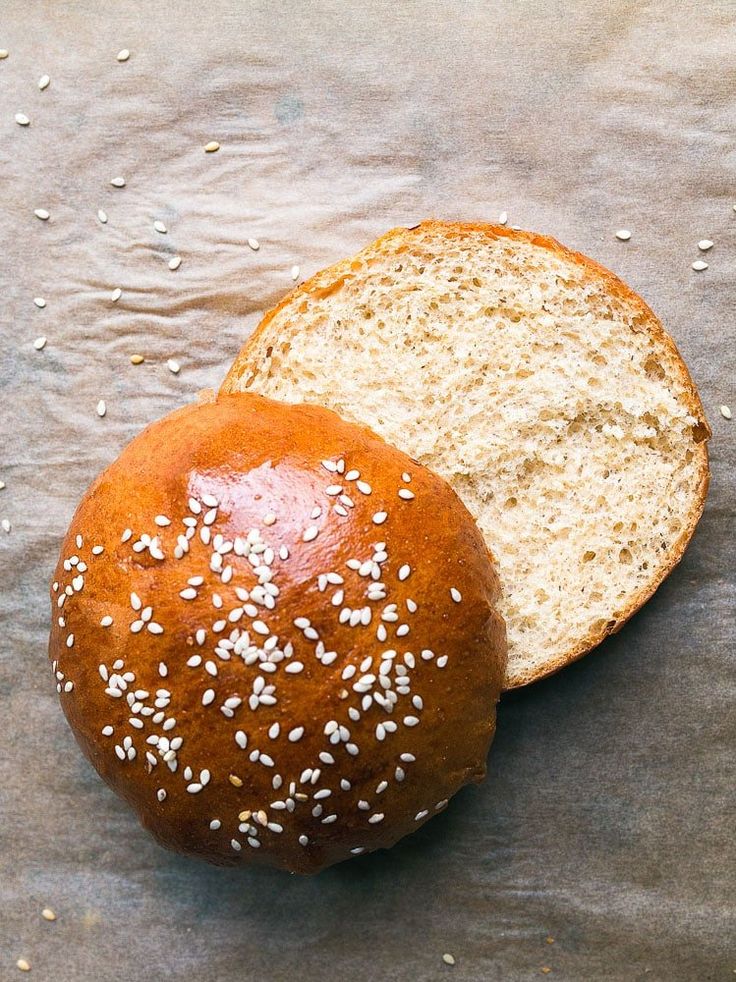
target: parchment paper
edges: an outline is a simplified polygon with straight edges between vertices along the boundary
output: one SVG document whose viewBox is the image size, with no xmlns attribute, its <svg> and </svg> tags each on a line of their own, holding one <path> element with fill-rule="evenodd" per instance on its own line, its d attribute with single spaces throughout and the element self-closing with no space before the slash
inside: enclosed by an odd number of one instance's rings
<svg viewBox="0 0 736 982">
<path fill-rule="evenodd" d="M 734 423 L 720 417 L 718 405 L 735 402 L 736 8 L 732 2 L 438 2 L 169 2 L 63 3 L 4 0 L 0 14 L 0 129 L 0 447 L 0 516 L 13 524 L 0 540 L 0 978 L 17 978 L 16 958 L 26 957 L 37 980 L 481 980 L 572 979 L 726 980 L 736 969 L 734 791 Z M 290 288 L 293 264 L 303 276 L 358 249 L 389 227 L 429 216 L 493 220 L 504 210 L 512 223 L 554 235 L 616 270 L 651 303 L 676 339 L 700 387 L 713 429 L 713 482 L 705 516 L 681 567 L 623 633 L 559 676 L 503 700 L 488 783 L 460 795 L 446 813 L 391 852 L 352 862 L 313 879 L 225 872 L 169 855 L 154 844 L 84 762 L 62 717 L 46 662 L 47 584 L 63 531 L 86 484 L 143 425 L 220 382 L 247 331 Z M 702 238 L 714 240 L 704 273 L 691 270 Z M 40 918 L 46 904 L 58 914 L 54 924 Z M 633 232 L 628 244 L 613 237 L 620 227 Z M 167 369 L 169 357 L 182 362 L 178 377 Z"/>
</svg>

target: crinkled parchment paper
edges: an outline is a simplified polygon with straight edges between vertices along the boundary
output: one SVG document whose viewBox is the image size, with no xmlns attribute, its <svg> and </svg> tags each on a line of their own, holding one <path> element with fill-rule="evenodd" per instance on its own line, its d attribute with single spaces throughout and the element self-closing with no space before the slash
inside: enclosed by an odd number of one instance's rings
<svg viewBox="0 0 736 982">
<path fill-rule="evenodd" d="M 0 481 L 0 517 L 13 525 L 0 539 L 0 978 L 16 978 L 16 958 L 27 957 L 36 980 L 412 980 L 527 980 L 550 968 L 552 979 L 727 979 L 736 968 L 735 917 L 734 427 L 717 408 L 735 400 L 734 326 L 736 251 L 736 7 L 729 1 L 473 2 L 351 2 L 4 2 L 0 14 L 0 152 Z M 543 684 L 503 699 L 488 780 L 395 850 L 344 865 L 314 879 L 218 871 L 160 850 L 82 759 L 62 716 L 46 662 L 47 584 L 63 531 L 86 484 L 143 425 L 219 383 L 248 330 L 291 287 L 293 265 L 304 276 L 358 249 L 387 228 L 428 216 L 494 220 L 504 210 L 512 223 L 551 234 L 613 268 L 649 301 L 676 339 L 700 387 L 713 429 L 713 481 L 705 516 L 685 560 L 644 611 L 597 653 Z M 702 238 L 715 241 L 703 273 L 691 270 Z M 46 904 L 58 913 L 54 924 L 39 916 Z"/>
</svg>

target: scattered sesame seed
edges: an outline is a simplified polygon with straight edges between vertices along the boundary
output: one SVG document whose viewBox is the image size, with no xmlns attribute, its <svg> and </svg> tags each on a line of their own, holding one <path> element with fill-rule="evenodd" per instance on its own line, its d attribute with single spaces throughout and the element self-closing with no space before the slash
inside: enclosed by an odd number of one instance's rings
<svg viewBox="0 0 736 982">
<path fill-rule="evenodd" d="M 260 245 L 259 241 L 255 238 L 250 237 L 247 241 L 249 246 L 253 251 L 257 251 L 260 249 Z"/>
<path fill-rule="evenodd" d="M 172 271 L 176 271 L 181 265 L 182 260 L 180 256 L 176 256 L 171 258 L 168 262 L 168 268 Z"/>
<path fill-rule="evenodd" d="M 706 239 L 702 239 L 697 244 L 699 250 L 703 251 L 707 251 L 711 249 L 714 245 L 713 241 Z"/>
<path fill-rule="evenodd" d="M 388 516 L 385 511 L 379 511 L 374 514 L 372 518 L 373 523 L 377 525 L 383 524 L 386 520 Z"/>
<path fill-rule="evenodd" d="M 102 209 L 98 209 L 97 214 L 98 219 L 102 224 L 106 224 L 108 221 L 108 216 L 106 212 Z"/>
<path fill-rule="evenodd" d="M 15 122 L 19 125 L 24 127 L 30 125 L 30 119 L 25 113 L 20 112 L 15 114 Z"/>
<path fill-rule="evenodd" d="M 161 234 L 166 234 L 168 230 L 166 226 L 163 222 L 159 220 L 154 220 L 153 227 L 155 231 Z"/>
<path fill-rule="evenodd" d="M 173 359 L 169 359 L 167 362 L 167 366 L 170 372 L 175 375 L 179 374 L 181 368 L 180 364 L 177 360 Z"/>
<path fill-rule="evenodd" d="M 219 142 L 215 141 L 211 141 L 204 145 L 204 151 L 207 153 L 212 153 L 217 152 L 220 148 Z"/>
<path fill-rule="evenodd" d="M 25 972 L 29 972 L 31 969 L 30 963 L 24 958 L 19 958 L 16 962 L 16 967 L 21 971 Z"/>
<path fill-rule="evenodd" d="M 407 564 L 403 564 L 398 571 L 398 580 L 402 581 L 406 580 L 409 576 L 411 572 L 411 567 Z"/>
<path fill-rule="evenodd" d="M 0 522 L 0 526 L 5 533 L 10 533 L 11 529 L 11 522 L 7 519 L 3 519 Z"/>
<path fill-rule="evenodd" d="M 454 602 L 459 603 L 462 601 L 462 595 L 458 589 L 453 586 L 450 590 L 450 594 Z"/>
<path fill-rule="evenodd" d="M 7 59 L 9 55 L 9 51 L 6 49 L 0 49 L 0 60 L 2 60 Z"/>
<path fill-rule="evenodd" d="M 56 915 L 54 911 L 50 908 L 47 907 L 42 909 L 41 916 L 47 921 L 52 922 L 56 920 Z"/>
<path fill-rule="evenodd" d="M 128 61 L 130 57 L 130 51 L 127 49 L 121 49 L 118 53 L 116 57 L 118 62 L 122 63 Z"/>
<path fill-rule="evenodd" d="M 38 351 L 42 350 L 46 346 L 47 340 L 46 336 L 41 336 L 34 339 L 33 345 L 34 349 Z"/>
<path fill-rule="evenodd" d="M 302 537 L 304 542 L 308 542 L 316 539 L 319 533 L 319 527 L 312 525 L 307 528 L 304 532 Z"/>
<path fill-rule="evenodd" d="M 444 963 L 450 966 L 455 966 L 456 961 L 453 955 L 449 953 L 445 953 L 441 956 Z"/>
<path fill-rule="evenodd" d="M 136 365 L 142 364 L 145 360 L 143 356 L 139 354 L 134 354 L 130 356 L 130 360 L 131 364 Z"/>
<path fill-rule="evenodd" d="M 699 272 L 707 269 L 709 264 L 702 260 L 697 260 L 692 263 L 692 269 Z"/>
<path fill-rule="evenodd" d="M 300 273 L 300 268 L 297 264 L 291 267 L 291 277 L 292 281 L 296 281 L 299 277 Z"/>
<path fill-rule="evenodd" d="M 506 211 L 500 213 L 498 221 L 500 225 L 506 225 L 508 220 L 508 215 Z"/>
<path fill-rule="evenodd" d="M 5 489 L 6 485 L 4 481 L 0 480 L 0 490 L 1 490 Z"/>
<path fill-rule="evenodd" d="M 405 488 L 401 488 L 398 492 L 398 496 L 404 500 L 411 500 L 415 498 L 415 494 L 409 489 Z"/>
<path fill-rule="evenodd" d="M 111 300 L 113 303 L 118 301 L 122 295 L 122 288 L 116 288 L 111 295 Z"/>
<path fill-rule="evenodd" d="M 98 416 L 102 418 L 106 415 L 106 404 L 104 400 L 99 400 L 96 407 L 96 411 Z"/>
<path fill-rule="evenodd" d="M 630 230 L 626 229 L 620 229 L 615 233 L 615 237 L 621 241 L 626 241 L 630 240 L 632 234 Z"/>
<path fill-rule="evenodd" d="M 34 215 L 39 219 L 43 221 L 47 221 L 50 217 L 50 213 L 47 209 L 39 208 L 34 210 Z"/>
<path fill-rule="evenodd" d="M 732 411 L 728 405 L 720 405 L 720 412 L 723 417 L 728 420 L 732 420 Z"/>
<path fill-rule="evenodd" d="M 229 780 L 232 785 L 236 787 L 242 787 L 243 783 L 241 778 L 233 774 L 229 774 Z"/>
<path fill-rule="evenodd" d="M 111 186 L 118 188 L 122 188 L 126 186 L 126 180 L 121 176 L 113 178 L 110 182 Z"/>
</svg>

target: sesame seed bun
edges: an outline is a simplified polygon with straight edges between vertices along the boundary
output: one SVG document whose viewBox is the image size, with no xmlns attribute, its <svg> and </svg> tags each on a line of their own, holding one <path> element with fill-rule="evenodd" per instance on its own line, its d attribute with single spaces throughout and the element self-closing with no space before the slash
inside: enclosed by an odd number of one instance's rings
<svg viewBox="0 0 736 982">
<path fill-rule="evenodd" d="M 307 874 L 358 854 L 390 846 L 438 812 L 461 786 L 483 778 L 507 656 L 504 624 L 495 607 L 500 589 L 488 550 L 470 515 L 448 484 L 371 432 L 319 407 L 286 405 L 242 393 L 187 407 L 148 427 L 92 485 L 78 508 L 64 542 L 52 587 L 50 657 L 64 711 L 84 753 L 109 785 L 132 805 L 143 823 L 164 846 L 226 866 L 259 862 Z"/>
</svg>

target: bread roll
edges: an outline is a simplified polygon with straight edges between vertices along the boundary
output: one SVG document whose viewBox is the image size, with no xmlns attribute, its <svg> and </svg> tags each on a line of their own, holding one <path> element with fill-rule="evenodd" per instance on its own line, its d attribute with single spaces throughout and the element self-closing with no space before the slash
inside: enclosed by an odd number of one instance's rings
<svg viewBox="0 0 736 982">
<path fill-rule="evenodd" d="M 372 433 L 318 407 L 289 407 L 251 395 L 235 395 L 183 409 L 148 427 L 92 485 L 72 519 L 53 582 L 50 656 L 63 708 L 80 745 L 101 776 L 134 807 L 143 823 L 163 845 L 225 865 L 264 863 L 304 873 L 392 844 L 436 814 L 462 785 L 483 778 L 505 663 L 505 631 L 495 605 L 500 588 L 486 546 L 466 509 L 446 483 Z"/>
<path fill-rule="evenodd" d="M 250 391 L 286 401 L 320 404 L 369 427 L 446 479 L 469 507 L 497 559 L 503 590 L 500 608 L 508 624 L 509 658 L 506 687 L 513 688 L 550 674 L 582 655 L 619 627 L 644 603 L 680 559 L 702 512 L 708 483 L 707 424 L 698 394 L 676 347 L 646 303 L 605 268 L 549 238 L 492 225 L 425 222 L 415 229 L 396 228 L 355 256 L 317 274 L 267 314 L 234 363 L 222 391 Z"/>
</svg>

